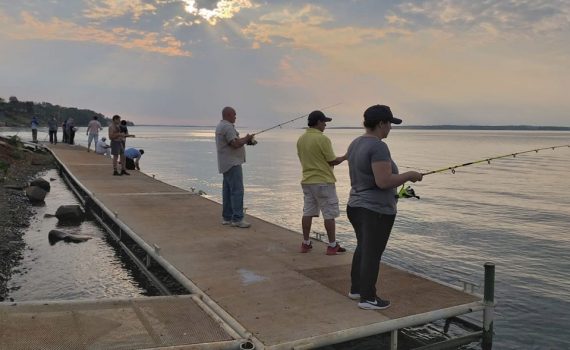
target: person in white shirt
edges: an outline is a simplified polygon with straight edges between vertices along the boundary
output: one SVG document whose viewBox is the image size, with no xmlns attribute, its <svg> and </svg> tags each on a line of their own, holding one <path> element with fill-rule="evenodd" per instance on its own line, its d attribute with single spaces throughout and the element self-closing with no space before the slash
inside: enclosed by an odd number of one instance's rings
<svg viewBox="0 0 570 350">
<path fill-rule="evenodd" d="M 93 118 L 88 124 L 87 128 L 86 135 L 88 135 L 88 143 L 87 152 L 90 152 L 90 147 L 93 140 L 94 142 L 94 146 L 96 149 L 98 142 L 98 132 L 103 128 L 98 120 L 98 116 L 93 116 Z"/>
<path fill-rule="evenodd" d="M 110 146 L 106 144 L 106 137 L 102 137 L 101 140 L 96 143 L 95 148 L 95 152 L 98 154 L 104 155 L 108 157 L 110 157 Z"/>
</svg>

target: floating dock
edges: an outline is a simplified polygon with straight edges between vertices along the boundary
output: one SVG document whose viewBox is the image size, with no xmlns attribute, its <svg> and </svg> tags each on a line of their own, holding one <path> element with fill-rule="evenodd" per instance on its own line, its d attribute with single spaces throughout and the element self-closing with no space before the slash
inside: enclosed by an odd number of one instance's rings
<svg viewBox="0 0 570 350">
<path fill-rule="evenodd" d="M 325 243 L 315 242 L 313 251 L 306 254 L 298 253 L 301 237 L 298 233 L 249 215 L 246 219 L 253 224 L 248 230 L 220 225 L 221 205 L 190 191 L 183 190 L 136 171 L 131 171 L 131 176 L 113 176 L 110 158 L 85 151 L 82 147 L 60 144 L 49 147 L 59 163 L 62 174 L 87 210 L 91 211 L 103 227 L 126 249 L 134 242 L 145 255 L 130 253 L 141 269 L 157 264 L 189 292 L 189 296 L 167 296 L 127 300 L 18 303 L 0 303 L 0 349 L 136 349 L 159 348 L 182 349 L 310 349 L 387 332 L 391 333 L 391 349 L 397 349 L 398 329 L 485 310 L 484 330 L 465 336 L 464 343 L 492 335 L 492 295 L 485 300 L 481 296 L 385 264 L 381 265 L 380 295 L 392 302 L 392 307 L 381 311 L 361 310 L 349 297 L 351 252 L 327 257 Z"/>
</svg>

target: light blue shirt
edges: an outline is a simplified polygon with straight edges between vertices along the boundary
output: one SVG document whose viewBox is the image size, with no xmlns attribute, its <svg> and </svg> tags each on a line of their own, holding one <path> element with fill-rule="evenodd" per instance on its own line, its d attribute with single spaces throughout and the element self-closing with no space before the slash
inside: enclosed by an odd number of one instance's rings
<svg viewBox="0 0 570 350">
<path fill-rule="evenodd" d="M 134 159 L 142 157 L 138 149 L 132 148 L 126 149 L 124 153 L 127 158 Z"/>
</svg>

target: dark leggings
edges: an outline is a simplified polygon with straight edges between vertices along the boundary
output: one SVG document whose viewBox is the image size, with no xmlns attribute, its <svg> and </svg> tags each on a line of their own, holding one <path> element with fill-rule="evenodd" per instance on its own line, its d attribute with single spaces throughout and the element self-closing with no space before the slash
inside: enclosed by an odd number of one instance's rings
<svg viewBox="0 0 570 350">
<path fill-rule="evenodd" d="M 396 215 L 387 215 L 378 213 L 365 208 L 347 206 L 347 215 L 354 229 L 357 240 L 357 246 L 353 256 L 351 272 L 351 293 L 360 293 L 361 299 L 372 300 L 377 296 L 376 287 L 378 277 L 381 258 L 387 244 L 395 219 Z"/>
</svg>

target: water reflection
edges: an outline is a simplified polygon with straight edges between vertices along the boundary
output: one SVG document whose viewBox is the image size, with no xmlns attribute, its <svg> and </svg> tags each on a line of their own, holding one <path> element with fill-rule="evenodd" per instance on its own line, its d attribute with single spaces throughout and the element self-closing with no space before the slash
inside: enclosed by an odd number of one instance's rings
<svg viewBox="0 0 570 350">
<path fill-rule="evenodd" d="M 10 292 L 8 296 L 17 301 L 46 300 L 65 300 L 112 297 L 132 297 L 150 294 L 143 284 L 143 279 L 137 279 L 117 255 L 117 251 L 110 246 L 101 228 L 91 221 L 85 221 L 79 225 L 60 227 L 56 217 L 44 217 L 45 214 L 54 214 L 58 207 L 65 204 L 78 204 L 55 170 L 50 170 L 43 177 L 47 179 L 52 178 L 57 179 L 51 182 L 51 190 L 46 197 L 44 207 L 34 207 L 34 216 L 25 235 L 26 250 L 19 269 L 20 273 L 14 274 L 9 283 Z M 52 245 L 48 238 L 48 232 L 56 227 L 60 230 L 93 238 L 88 241 L 80 243 L 73 243 L 62 241 Z"/>
</svg>

